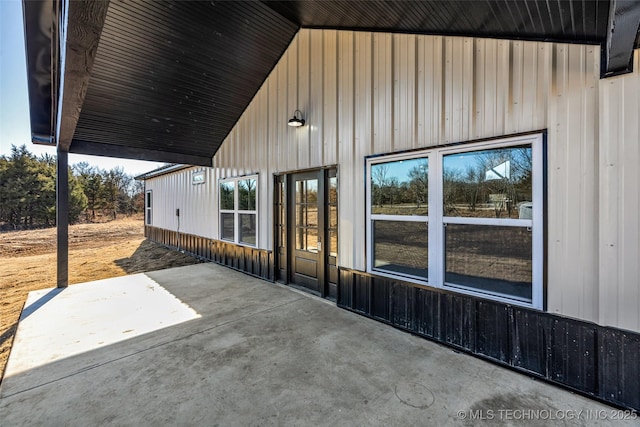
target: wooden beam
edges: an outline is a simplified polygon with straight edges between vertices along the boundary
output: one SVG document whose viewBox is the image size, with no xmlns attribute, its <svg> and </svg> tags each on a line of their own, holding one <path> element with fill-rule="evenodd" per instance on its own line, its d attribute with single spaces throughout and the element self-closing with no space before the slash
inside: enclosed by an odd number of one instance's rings
<svg viewBox="0 0 640 427">
<path fill-rule="evenodd" d="M 602 57 L 601 78 L 633 72 L 633 54 L 634 45 L 640 24 L 640 1 L 634 0 L 611 0 L 610 5 L 609 20 L 606 43 L 603 47 Z"/>
<path fill-rule="evenodd" d="M 213 163 L 213 157 L 196 155 L 177 152 L 157 151 L 159 150 L 91 142 L 74 139 L 71 144 L 70 149 L 70 153 L 102 156 L 161 162 L 172 163 L 178 163 L 188 165 L 212 167 Z"/>
<path fill-rule="evenodd" d="M 87 90 L 99 42 L 109 5 L 109 0 L 68 1 L 68 26 L 66 32 L 66 48 L 62 51 L 64 68 L 61 72 L 61 83 L 60 90 L 62 98 L 61 107 L 58 112 L 57 125 L 57 142 L 63 150 L 68 151 L 75 131 Z"/>
</svg>

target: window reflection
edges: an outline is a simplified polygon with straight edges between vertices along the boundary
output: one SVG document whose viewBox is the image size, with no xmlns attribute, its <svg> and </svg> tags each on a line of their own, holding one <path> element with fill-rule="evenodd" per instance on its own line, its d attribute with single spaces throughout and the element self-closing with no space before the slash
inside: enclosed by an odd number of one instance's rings
<svg viewBox="0 0 640 427">
<path fill-rule="evenodd" d="M 258 246 L 257 223 L 257 188 L 258 180 L 257 176 L 248 176 L 239 178 L 227 178 L 219 183 L 219 204 L 220 208 L 219 235 L 221 239 L 231 241 L 237 244 L 242 244 L 254 246 Z"/>
<path fill-rule="evenodd" d="M 428 226 L 425 222 L 402 221 L 373 221 L 373 247 L 374 267 L 381 270 L 426 278 L 428 277 Z"/>
<path fill-rule="evenodd" d="M 532 154 L 531 145 L 445 155 L 443 159 L 443 206 L 445 216 L 492 218 L 510 218 L 531 219 L 532 205 Z"/>
<path fill-rule="evenodd" d="M 234 213 L 221 213 L 221 238 L 225 240 L 234 240 Z"/>
<path fill-rule="evenodd" d="M 328 214 L 329 218 L 328 226 L 329 234 L 328 232 L 329 244 L 329 255 L 332 257 L 337 257 L 338 245 L 338 213 L 337 182 L 337 177 L 333 176 L 328 178 L 328 205 Z"/>
<path fill-rule="evenodd" d="M 245 179 L 238 181 L 239 205 L 239 210 L 247 210 L 251 211 L 256 210 L 256 179 Z"/>
<path fill-rule="evenodd" d="M 318 179 L 310 179 L 308 180 L 300 180 L 296 181 L 296 193 L 295 216 L 296 234 L 295 238 L 297 250 L 302 250 L 312 252 L 317 252 L 318 238 Z"/>
<path fill-rule="evenodd" d="M 220 184 L 220 208 L 224 210 L 233 210 L 235 206 L 234 192 L 235 186 L 235 182 L 231 181 L 232 182 L 224 182 Z"/>
<path fill-rule="evenodd" d="M 330 177 L 329 180 L 329 203 L 332 204 L 337 204 L 337 177 Z"/>
<path fill-rule="evenodd" d="M 295 239 L 296 243 L 296 249 L 311 252 L 318 253 L 318 230 L 315 228 L 311 228 L 297 227 Z"/>
<path fill-rule="evenodd" d="M 256 214 L 239 214 L 239 238 L 240 242 L 252 245 L 256 245 Z"/>
<path fill-rule="evenodd" d="M 428 158 L 423 158 L 373 164 L 371 168 L 371 210 L 373 214 L 400 215 L 428 215 Z"/>
<path fill-rule="evenodd" d="M 495 293 L 528 301 L 532 299 L 532 233 L 521 227 L 482 226 L 455 224 L 447 224 L 445 236 L 445 281 L 450 284 L 455 284 L 487 292 Z"/>
<path fill-rule="evenodd" d="M 337 206 L 329 206 L 329 227 L 332 228 L 336 228 L 337 226 L 338 219 Z"/>
<path fill-rule="evenodd" d="M 329 247 L 329 252 L 330 256 L 337 256 L 338 246 L 338 238 L 337 231 L 330 231 L 329 234 L 329 242 L 330 240 Z"/>
</svg>

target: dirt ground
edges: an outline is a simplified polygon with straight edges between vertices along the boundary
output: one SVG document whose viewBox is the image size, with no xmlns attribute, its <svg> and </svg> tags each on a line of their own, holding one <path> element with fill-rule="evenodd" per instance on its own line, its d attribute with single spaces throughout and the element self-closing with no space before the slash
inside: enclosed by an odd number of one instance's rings
<svg viewBox="0 0 640 427">
<path fill-rule="evenodd" d="M 170 249 L 145 239 L 142 215 L 104 223 L 72 225 L 69 229 L 69 283 L 73 284 L 143 272 L 193 264 L 201 262 L 193 257 Z M 0 374 L 3 374 L 17 327 L 17 323 L 28 293 L 34 290 L 56 287 L 56 228 L 48 229 L 0 233 Z"/>
</svg>

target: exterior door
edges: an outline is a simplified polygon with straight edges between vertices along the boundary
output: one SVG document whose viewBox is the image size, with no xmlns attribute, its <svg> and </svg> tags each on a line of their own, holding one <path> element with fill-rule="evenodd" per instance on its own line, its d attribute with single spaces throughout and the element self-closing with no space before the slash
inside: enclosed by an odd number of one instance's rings
<svg viewBox="0 0 640 427">
<path fill-rule="evenodd" d="M 319 295 L 324 296 L 325 264 L 323 256 L 324 252 L 325 209 L 324 190 L 324 171 L 316 171 L 312 172 L 298 173 L 290 175 L 289 196 L 289 252 L 290 256 L 289 269 L 289 281 Z"/>
<path fill-rule="evenodd" d="M 304 288 L 313 293 L 333 300 L 337 299 L 338 268 L 337 263 L 338 235 L 337 172 L 334 168 L 316 171 L 274 176 L 274 236 L 275 274 L 277 280 Z"/>
</svg>

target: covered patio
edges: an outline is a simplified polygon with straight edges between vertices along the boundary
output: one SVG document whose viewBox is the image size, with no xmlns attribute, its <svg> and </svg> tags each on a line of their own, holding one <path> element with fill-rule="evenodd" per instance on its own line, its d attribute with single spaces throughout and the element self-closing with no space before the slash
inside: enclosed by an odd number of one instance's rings
<svg viewBox="0 0 640 427">
<path fill-rule="evenodd" d="M 617 411 L 611 407 L 433 343 L 341 309 L 321 299 L 214 264 L 208 263 L 30 293 L 0 392 L 0 417 L 6 425 L 290 425 L 472 425 L 497 422 L 508 425 L 523 419 L 558 420 L 565 425 L 605 425 Z"/>
</svg>

